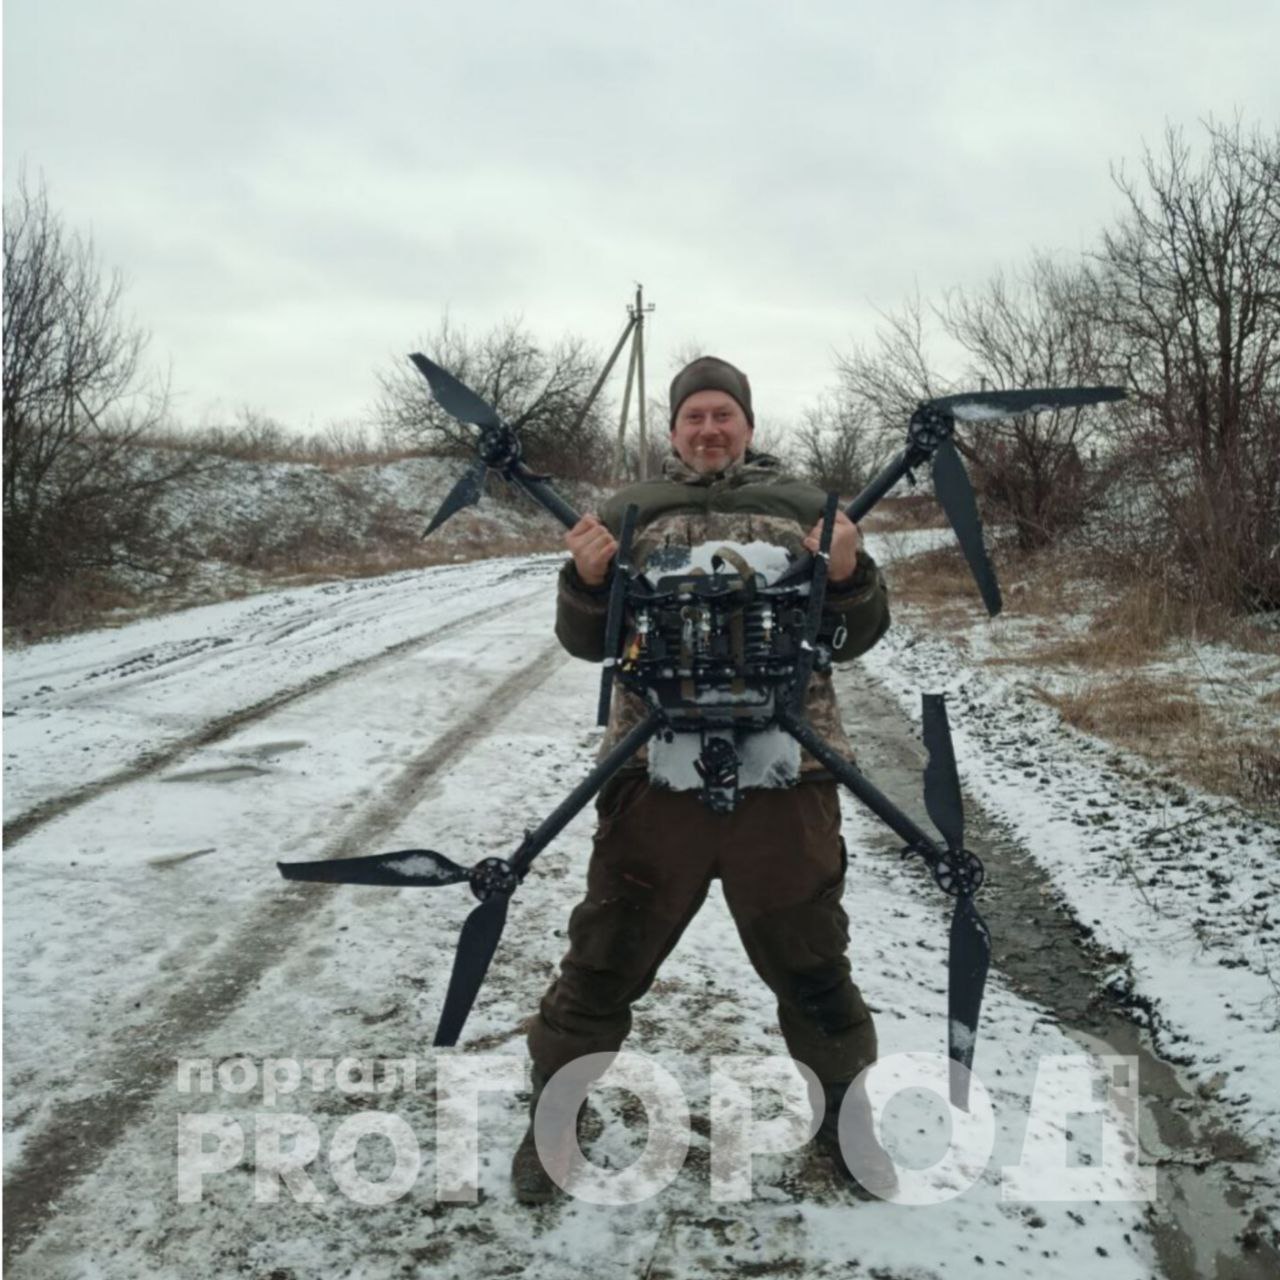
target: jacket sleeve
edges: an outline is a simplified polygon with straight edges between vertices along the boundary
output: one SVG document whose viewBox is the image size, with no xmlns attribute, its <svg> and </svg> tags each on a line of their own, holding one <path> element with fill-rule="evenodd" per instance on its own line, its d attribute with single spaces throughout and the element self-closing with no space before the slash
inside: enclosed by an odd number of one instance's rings
<svg viewBox="0 0 1280 1280">
<path fill-rule="evenodd" d="M 605 634 L 610 578 L 598 589 L 583 584 L 570 558 L 562 568 L 558 579 L 555 633 L 561 644 L 572 656 L 594 662 L 603 662 Z"/>
<path fill-rule="evenodd" d="M 886 632 L 890 624 L 890 616 L 887 590 L 882 573 L 868 553 L 859 550 L 853 575 L 844 583 L 827 587 L 824 613 L 834 621 L 836 629 L 842 623 L 846 632 L 844 640 L 833 653 L 834 662 L 843 662 L 869 651 Z"/>
</svg>

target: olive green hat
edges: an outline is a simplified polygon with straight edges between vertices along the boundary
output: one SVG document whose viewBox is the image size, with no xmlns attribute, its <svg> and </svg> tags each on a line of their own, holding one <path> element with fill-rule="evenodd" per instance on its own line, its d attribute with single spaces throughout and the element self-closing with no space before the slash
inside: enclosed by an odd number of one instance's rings
<svg viewBox="0 0 1280 1280">
<path fill-rule="evenodd" d="M 678 373 L 671 383 L 669 398 L 671 429 L 674 430 L 676 418 L 680 405 L 691 395 L 701 391 L 714 390 L 726 393 L 736 400 L 742 408 L 749 424 L 754 428 L 750 383 L 746 375 L 727 361 L 711 356 L 703 356 L 693 361 Z"/>
</svg>

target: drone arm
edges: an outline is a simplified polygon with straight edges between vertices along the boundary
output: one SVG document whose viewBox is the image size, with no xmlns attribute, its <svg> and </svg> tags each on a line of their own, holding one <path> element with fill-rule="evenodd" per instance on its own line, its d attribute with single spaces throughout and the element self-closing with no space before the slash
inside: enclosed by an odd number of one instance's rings
<svg viewBox="0 0 1280 1280">
<path fill-rule="evenodd" d="M 591 771 L 541 823 L 526 835 L 511 861 L 512 870 L 522 878 L 536 857 L 598 792 L 605 782 L 622 768 L 640 748 L 656 734 L 664 721 L 663 712 L 653 709 L 617 743 Z"/>
<path fill-rule="evenodd" d="M 961 849 L 945 851 L 863 776 L 859 770 L 825 743 L 811 728 L 785 708 L 779 714 L 779 723 L 882 821 L 906 842 L 908 851 L 923 857 L 941 888 L 956 897 L 948 938 L 948 1053 L 951 1061 L 950 1100 L 958 1108 L 969 1111 L 969 1079 L 991 951 L 989 931 L 974 903 L 974 893 L 981 882 L 981 863 Z M 929 794 L 929 780 L 926 775 L 926 798 Z"/>
<path fill-rule="evenodd" d="M 510 480 L 521 488 L 535 501 L 564 525 L 566 529 L 571 529 L 581 520 L 581 515 L 562 499 L 558 493 L 543 479 L 533 474 L 522 463 L 518 463 L 505 473 Z"/>
<path fill-rule="evenodd" d="M 865 777 L 858 769 L 823 740 L 810 726 L 788 709 L 780 709 L 778 719 L 780 726 L 790 734 L 841 783 L 849 789 L 874 814 L 904 840 L 913 851 L 918 852 L 931 864 L 943 857 L 943 851 L 934 840 Z"/>
<path fill-rule="evenodd" d="M 631 755 L 657 731 L 664 718 L 657 709 L 635 727 L 535 829 L 527 833 L 511 860 L 495 860 L 501 873 L 475 892 L 483 899 L 471 912 L 463 926 L 434 1043 L 438 1047 L 455 1046 L 479 992 L 505 927 L 511 897 L 536 857 L 600 789 L 604 782 L 624 765 Z"/>
<path fill-rule="evenodd" d="M 849 519 L 857 523 L 906 475 L 925 459 L 915 448 L 909 446 L 901 451 L 880 470 L 844 510 Z M 804 552 L 790 565 L 777 584 L 782 585 L 804 580 L 810 574 L 813 558 L 810 553 Z"/>
<path fill-rule="evenodd" d="M 898 482 L 925 459 L 914 447 L 908 446 L 896 454 L 869 482 L 845 509 L 846 515 L 856 523 L 865 517 L 875 505 L 895 487 Z"/>
</svg>

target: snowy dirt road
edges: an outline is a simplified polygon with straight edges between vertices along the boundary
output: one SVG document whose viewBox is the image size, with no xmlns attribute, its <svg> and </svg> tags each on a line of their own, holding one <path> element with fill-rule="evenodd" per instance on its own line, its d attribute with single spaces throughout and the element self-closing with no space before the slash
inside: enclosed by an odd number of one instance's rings
<svg viewBox="0 0 1280 1280">
<path fill-rule="evenodd" d="M 922 817 L 914 690 L 950 685 L 972 842 L 992 871 L 984 906 L 996 946 L 975 1069 L 992 1099 L 994 1152 L 982 1170 L 935 1169 L 921 1179 L 940 1204 L 855 1202 L 810 1151 L 757 1157 L 753 1200 L 711 1198 L 708 1079 L 713 1056 L 781 1053 L 775 1012 L 715 891 L 638 1011 L 632 1043 L 681 1081 L 692 1113 L 689 1160 L 669 1187 L 639 1204 L 610 1207 L 573 1200 L 532 1212 L 513 1203 L 506 1168 L 524 1125 L 522 1099 L 496 1091 L 481 1103 L 478 1203 L 447 1203 L 435 1194 L 436 1056 L 429 1047 L 460 925 L 473 901 L 464 886 L 438 891 L 284 885 L 274 862 L 427 845 L 465 862 L 508 852 L 585 771 L 599 733 L 592 723 L 597 670 L 564 657 L 551 636 L 555 558 L 466 565 L 258 597 L 41 646 L 11 656 L 5 678 L 5 1246 L 14 1276 L 500 1276 L 860 1275 L 1175 1276 L 1266 1274 L 1274 1264 L 1265 1216 L 1276 1209 L 1276 1083 L 1259 1077 L 1277 1034 L 1261 949 L 1223 967 L 1214 932 L 1239 902 L 1200 903 L 1198 947 L 1179 952 L 1174 905 L 1142 924 L 1141 899 L 1088 855 L 1099 836 L 1141 852 L 1145 811 L 1124 804 L 1159 788 L 1136 772 L 1119 777 L 1087 742 L 1006 701 L 999 686 L 960 673 L 929 681 L 934 644 L 901 632 L 840 680 L 847 722 L 866 770 L 902 805 Z M 845 804 L 853 965 L 879 1021 L 882 1055 L 938 1051 L 945 1042 L 946 908 L 940 894 L 851 799 Z M 1036 1073 L 1043 1060 L 1081 1052 L 1138 1054 L 1142 1160 L 1160 1166 L 1154 1204 L 1104 1199 L 1010 1198 L 1003 1172 L 1023 1155 L 1031 1100 L 1067 1116 L 1065 1084 Z M 581 889 L 592 819 L 588 809 L 543 856 L 515 899 L 502 947 L 455 1056 L 487 1052 L 523 1062 L 523 1026 L 564 950 L 563 927 Z M 359 1204 L 347 1194 L 332 1140 L 345 1121 L 370 1111 L 395 1114 L 416 1137 L 422 1165 L 410 1190 L 386 1205 Z M 267 1101 L 231 1063 L 413 1057 L 419 1069 L 380 1094 L 306 1084 Z M 178 1128 L 195 1114 L 239 1129 L 245 1150 L 186 1204 L 177 1183 Z M 1213 809 L 1225 841 L 1219 868 L 1249 905 L 1273 890 L 1275 832 Z M 618 1170 L 644 1146 L 645 1121 L 628 1094 L 607 1087 L 593 1097 L 587 1128 L 591 1161 Z M 884 1120 L 904 1164 L 932 1165 L 945 1147 L 946 1109 L 917 1090 L 898 1094 Z M 306 1167 L 314 1198 L 261 1176 L 262 1136 L 282 1115 L 319 1133 L 319 1155 Z M 1103 1122 L 1095 1115 L 1054 1132 L 1075 1171 L 1101 1162 Z M 178 1089 L 178 1059 L 223 1066 L 210 1093 Z M 389 1142 L 366 1138 L 354 1163 L 372 1181 L 391 1174 Z M 1089 802 L 1124 820 L 1075 826 L 1072 806 Z M 1154 1024 L 1161 1060 L 1127 1014 Z M 1222 1009 L 1224 977 L 1241 1017 Z"/>
</svg>

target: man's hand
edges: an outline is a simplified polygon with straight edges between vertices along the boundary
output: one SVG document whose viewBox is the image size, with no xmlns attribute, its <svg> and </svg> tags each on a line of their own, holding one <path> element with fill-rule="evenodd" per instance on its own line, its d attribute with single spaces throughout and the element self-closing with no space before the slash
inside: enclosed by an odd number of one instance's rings
<svg viewBox="0 0 1280 1280">
<path fill-rule="evenodd" d="M 605 582 L 610 564 L 618 550 L 618 544 L 607 528 L 596 515 L 590 513 L 583 516 L 566 534 L 565 543 L 573 559 L 578 576 L 586 586 L 599 587 Z"/>
<path fill-rule="evenodd" d="M 843 583 L 853 576 L 856 566 L 857 555 L 864 542 L 859 529 L 843 511 L 836 510 L 829 556 L 828 581 L 832 583 Z M 818 521 L 803 542 L 806 549 L 816 555 L 819 549 L 823 522 Z"/>
</svg>

